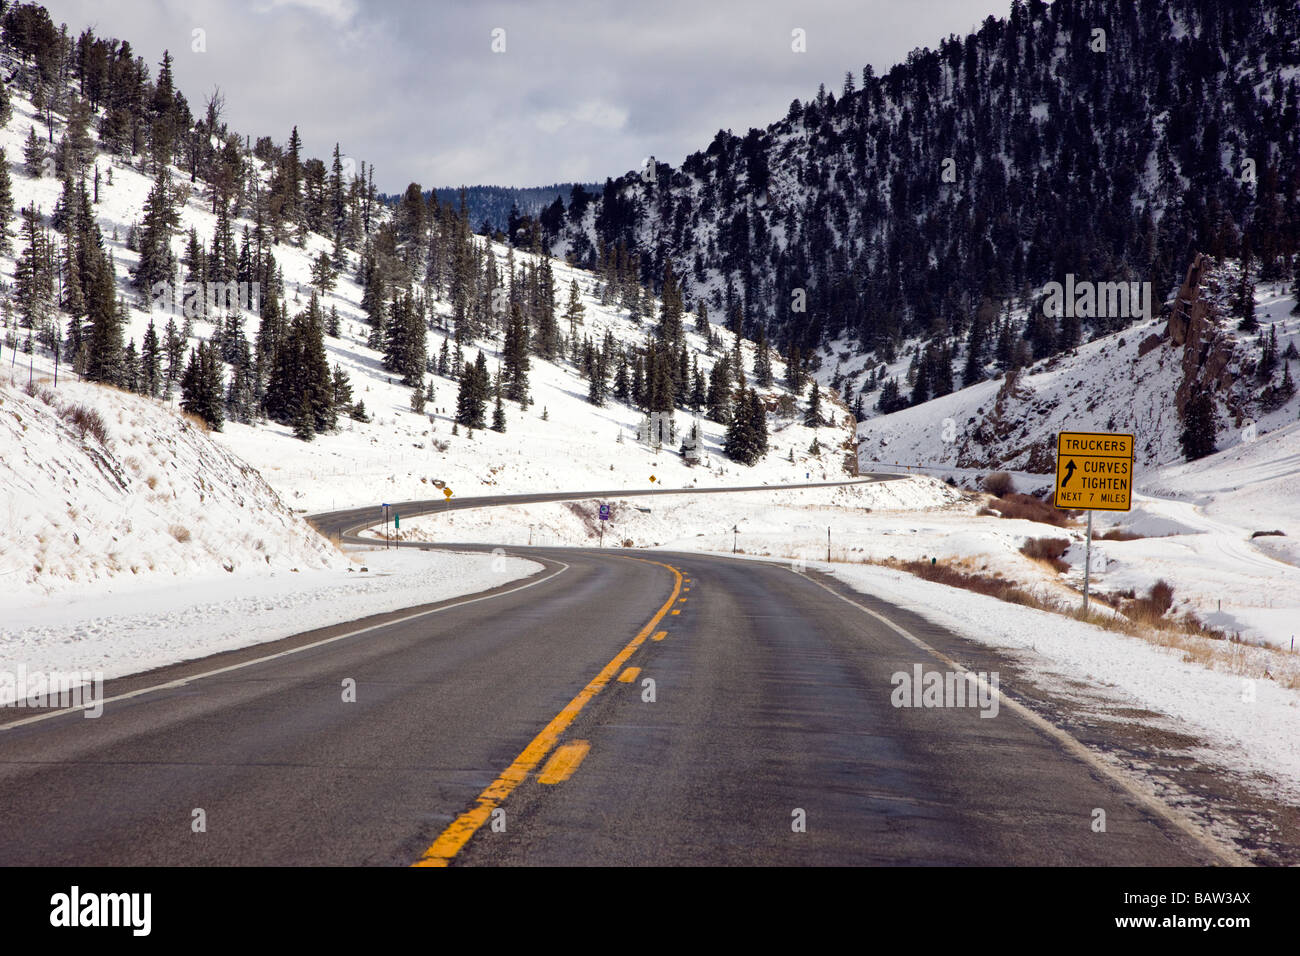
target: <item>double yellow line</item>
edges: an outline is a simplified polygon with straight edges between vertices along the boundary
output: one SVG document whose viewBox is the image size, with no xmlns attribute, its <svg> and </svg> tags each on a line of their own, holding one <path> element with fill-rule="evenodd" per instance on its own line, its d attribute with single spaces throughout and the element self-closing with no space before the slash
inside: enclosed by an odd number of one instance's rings
<svg viewBox="0 0 1300 956">
<path fill-rule="evenodd" d="M 492 813 L 527 777 L 555 747 L 564 731 L 571 725 L 586 704 L 611 681 L 634 652 L 645 640 L 677 601 L 682 586 L 683 576 L 675 567 L 659 562 L 647 561 L 670 570 L 676 576 L 672 594 L 652 618 L 636 635 L 546 726 L 525 748 L 509 767 L 480 794 L 473 806 L 454 819 L 413 866 L 445 867 L 491 817 Z"/>
</svg>

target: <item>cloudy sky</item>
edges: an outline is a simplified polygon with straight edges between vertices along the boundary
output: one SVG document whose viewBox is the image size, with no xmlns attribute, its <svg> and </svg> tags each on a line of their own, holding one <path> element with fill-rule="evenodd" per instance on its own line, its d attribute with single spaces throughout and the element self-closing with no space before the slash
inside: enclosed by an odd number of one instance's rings
<svg viewBox="0 0 1300 956">
<path fill-rule="evenodd" d="M 414 180 L 426 187 L 464 184 L 535 185 L 604 179 L 638 166 L 648 154 L 676 165 L 689 153 L 706 147 L 719 127 L 740 133 L 782 117 L 793 98 L 807 99 L 823 81 L 838 96 L 846 69 L 859 78 L 866 63 L 882 73 L 917 46 L 932 46 L 950 33 L 965 35 L 988 15 L 1005 16 L 1011 0 L 608 0 L 136 0 L 45 0 L 54 22 L 128 40 L 155 70 L 164 47 L 173 53 L 178 84 L 197 114 L 214 85 L 222 88 L 231 129 L 284 141 L 297 123 L 308 154 L 327 159 L 337 140 L 345 155 L 376 164 L 377 186 L 392 193 Z M 792 50 L 794 30 L 803 30 L 805 53 Z"/>
</svg>

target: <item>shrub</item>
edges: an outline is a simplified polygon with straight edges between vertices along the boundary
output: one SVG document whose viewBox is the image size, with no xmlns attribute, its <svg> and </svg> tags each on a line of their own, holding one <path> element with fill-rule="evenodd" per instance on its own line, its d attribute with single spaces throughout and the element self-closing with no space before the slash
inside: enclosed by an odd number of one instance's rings
<svg viewBox="0 0 1300 956">
<path fill-rule="evenodd" d="M 180 543 L 185 543 L 191 540 L 191 534 L 188 528 L 178 525 L 173 525 L 168 529 L 172 536 Z"/>
<path fill-rule="evenodd" d="M 108 440 L 108 432 L 106 424 L 98 411 L 93 408 L 80 404 L 65 406 L 60 412 L 61 417 L 77 432 L 83 442 L 89 433 L 100 445 L 106 445 Z"/>
<path fill-rule="evenodd" d="M 1064 527 L 1071 523 L 1071 513 L 1058 509 L 1048 501 L 1018 493 L 1013 493 L 1001 498 L 994 502 L 992 506 L 1003 518 L 1028 520 Z"/>
<path fill-rule="evenodd" d="M 1069 539 L 1059 538 L 1040 537 L 1027 539 L 1021 547 L 1020 552 L 1031 559 L 1043 562 L 1049 565 L 1058 572 L 1067 572 L 1071 566 L 1062 559 L 1070 544 Z"/>
<path fill-rule="evenodd" d="M 998 471 L 990 474 L 984 478 L 982 485 L 984 491 L 998 498 L 1004 497 L 1015 490 L 1014 477 L 1006 471 Z"/>
</svg>

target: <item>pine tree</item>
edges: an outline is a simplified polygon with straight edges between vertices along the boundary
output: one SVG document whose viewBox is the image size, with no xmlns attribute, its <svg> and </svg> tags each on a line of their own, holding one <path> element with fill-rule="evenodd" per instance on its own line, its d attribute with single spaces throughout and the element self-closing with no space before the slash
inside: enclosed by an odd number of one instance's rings
<svg viewBox="0 0 1300 956">
<path fill-rule="evenodd" d="M 486 427 L 486 404 L 490 388 L 490 376 L 484 354 L 480 349 L 474 364 L 464 363 L 460 378 L 455 421 L 469 429 Z"/>
<path fill-rule="evenodd" d="M 820 391 L 819 384 L 815 379 L 811 385 L 809 395 L 809 404 L 805 419 L 805 426 L 816 428 L 825 424 L 822 417 Z"/>
<path fill-rule="evenodd" d="M 500 433 L 505 433 L 506 429 L 506 419 L 501 396 L 499 393 L 496 397 L 491 427 L 493 431 Z"/>
<path fill-rule="evenodd" d="M 670 346 L 676 346 L 682 338 L 682 314 L 683 308 L 681 291 L 673 272 L 671 260 L 665 260 L 665 263 L 658 331 L 658 335 L 660 342 Z"/>
<path fill-rule="evenodd" d="M 503 354 L 506 397 L 522 404 L 528 400 L 528 376 L 530 365 L 528 350 L 529 333 L 527 324 L 519 304 L 511 304 L 503 347 Z"/>
<path fill-rule="evenodd" d="M 1180 437 L 1180 444 L 1185 458 L 1190 461 L 1205 457 L 1217 451 L 1217 440 L 1218 418 L 1212 395 L 1207 388 L 1201 387 L 1188 400 L 1183 413 L 1183 427 Z"/>
<path fill-rule="evenodd" d="M 612 334 L 606 332 L 605 348 L 594 350 L 589 386 L 588 401 L 592 404 L 599 407 L 605 404 L 607 393 L 607 359 L 608 351 L 612 345 Z"/>
<path fill-rule="evenodd" d="M 12 251 L 12 237 L 9 226 L 14 214 L 14 202 L 7 158 L 4 149 L 0 147 L 0 253 L 7 254 Z M 0 89 L 3 89 L 3 83 L 0 83 Z"/>
<path fill-rule="evenodd" d="M 219 356 L 209 343 L 201 343 L 191 351 L 189 363 L 181 379 L 182 409 L 206 422 L 213 430 L 220 431 L 224 421 L 222 402 L 223 387 Z"/>
<path fill-rule="evenodd" d="M 760 326 L 758 339 L 755 352 L 754 375 L 756 385 L 763 388 L 770 388 L 773 383 L 773 375 L 769 345 L 764 327 Z"/>
<path fill-rule="evenodd" d="M 29 126 L 29 133 L 24 146 L 24 162 L 29 174 L 36 177 L 43 175 L 45 169 L 46 149 L 44 144 L 35 132 L 34 126 Z"/>
<path fill-rule="evenodd" d="M 155 323 L 151 317 L 143 339 L 140 370 L 141 380 L 141 391 L 151 397 L 157 397 L 161 389 L 162 380 L 161 369 L 161 355 Z"/>
<path fill-rule="evenodd" d="M 303 441 L 309 442 L 313 440 L 315 436 L 314 419 L 309 396 L 304 392 L 302 396 L 292 422 L 293 435 Z"/>
<path fill-rule="evenodd" d="M 568 322 L 570 339 L 576 341 L 576 330 L 578 325 L 584 323 L 585 307 L 581 300 L 578 286 L 575 279 L 570 281 L 569 298 L 564 314 L 564 319 Z"/>
<path fill-rule="evenodd" d="M 171 236 L 179 218 L 172 204 L 170 175 L 167 168 L 163 166 L 160 170 L 145 204 L 142 230 L 140 236 L 140 260 L 134 273 L 137 286 L 145 290 L 150 290 L 159 282 L 173 283 L 176 271 L 175 258 L 171 248 Z"/>
</svg>

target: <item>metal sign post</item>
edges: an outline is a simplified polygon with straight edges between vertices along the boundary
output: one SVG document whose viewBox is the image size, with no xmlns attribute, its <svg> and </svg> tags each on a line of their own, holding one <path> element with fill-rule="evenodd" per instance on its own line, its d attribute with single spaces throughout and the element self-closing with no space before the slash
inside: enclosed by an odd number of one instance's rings
<svg viewBox="0 0 1300 956">
<path fill-rule="evenodd" d="M 1087 510 L 1083 594 L 1083 609 L 1086 615 L 1090 604 L 1091 549 L 1094 510 L 1129 511 L 1132 506 L 1132 489 L 1135 460 L 1135 438 L 1134 434 L 1062 432 L 1058 434 L 1056 482 L 1053 503 L 1058 509 Z"/>
<path fill-rule="evenodd" d="M 1087 523 L 1085 557 L 1085 569 L 1083 595 L 1083 609 L 1086 616 L 1089 608 L 1090 584 L 1091 556 L 1091 545 L 1092 535 L 1093 513 L 1090 509 L 1087 513 Z"/>
</svg>

